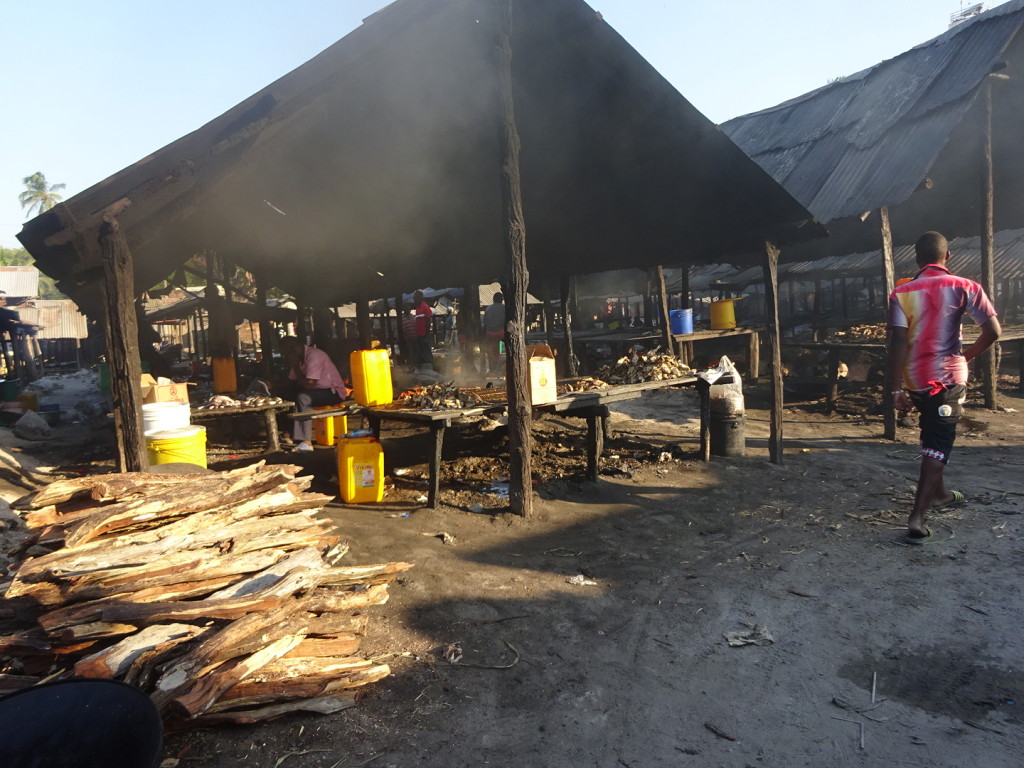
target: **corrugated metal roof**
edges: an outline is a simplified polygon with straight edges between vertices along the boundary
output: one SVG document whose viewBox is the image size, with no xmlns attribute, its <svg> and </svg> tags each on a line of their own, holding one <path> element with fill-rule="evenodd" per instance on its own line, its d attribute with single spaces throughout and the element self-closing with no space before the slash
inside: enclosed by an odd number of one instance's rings
<svg viewBox="0 0 1024 768">
<path fill-rule="evenodd" d="M 844 277 L 880 276 L 882 272 L 881 249 L 875 251 L 779 265 L 779 281 L 806 281 L 838 279 Z M 1024 229 L 996 232 L 993 259 L 996 279 L 1024 279 Z M 954 273 L 977 281 L 981 280 L 981 258 L 980 237 L 952 239 L 949 244 L 951 256 L 949 266 Z M 917 271 L 913 245 L 894 248 L 895 273 L 897 278 L 913 276 Z M 741 288 L 763 282 L 763 274 L 760 268 L 748 268 L 728 279 L 731 285 Z"/>
<path fill-rule="evenodd" d="M 35 306 L 18 307 L 21 322 L 40 326 L 37 336 L 41 339 L 84 339 L 89 335 L 85 316 L 80 313 L 75 303 L 70 299 L 56 300 L 44 300 L 38 299 L 31 303 Z"/>
<path fill-rule="evenodd" d="M 39 269 L 32 266 L 0 266 L 0 290 L 4 291 L 8 297 L 33 297 L 38 296 Z"/>
<path fill-rule="evenodd" d="M 970 107 L 979 88 L 1024 24 L 1024 0 L 1014 0 L 991 10 L 899 56 L 773 108 L 731 119 L 721 129 L 824 223 L 905 201 L 926 177 Z"/>
</svg>

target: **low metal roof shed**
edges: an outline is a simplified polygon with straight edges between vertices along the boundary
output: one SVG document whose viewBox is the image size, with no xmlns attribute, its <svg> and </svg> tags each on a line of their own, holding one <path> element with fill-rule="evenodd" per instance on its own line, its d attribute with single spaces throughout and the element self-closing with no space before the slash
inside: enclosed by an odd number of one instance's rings
<svg viewBox="0 0 1024 768">
<path fill-rule="evenodd" d="M 993 83 L 992 139 L 994 155 L 995 217 L 997 229 L 1024 228 L 1024 176 L 1018 171 L 1024 164 L 1024 145 L 1018 140 L 1024 110 L 1024 0 L 1013 0 L 981 14 L 898 56 L 773 107 L 726 121 L 721 129 L 830 229 L 830 239 L 787 249 L 787 255 L 799 261 L 875 250 L 880 240 L 878 216 L 862 217 L 884 206 L 888 207 L 894 244 L 912 244 L 923 231 L 938 230 L 952 238 L 980 234 L 980 195 L 985 85 Z"/>
</svg>

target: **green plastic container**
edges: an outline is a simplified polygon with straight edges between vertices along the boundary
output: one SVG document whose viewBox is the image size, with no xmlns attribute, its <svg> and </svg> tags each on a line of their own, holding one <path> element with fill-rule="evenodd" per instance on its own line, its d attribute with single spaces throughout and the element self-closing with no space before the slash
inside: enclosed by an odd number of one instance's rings
<svg viewBox="0 0 1024 768">
<path fill-rule="evenodd" d="M 20 391 L 20 379 L 9 379 L 7 380 L 0 380 L 0 399 L 4 402 L 8 402 L 16 400 Z"/>
<path fill-rule="evenodd" d="M 109 364 L 104 362 L 97 363 L 99 392 L 107 393 L 111 391 L 111 382 Z M 141 369 L 144 374 L 150 372 L 150 364 L 146 361 L 141 361 Z"/>
</svg>

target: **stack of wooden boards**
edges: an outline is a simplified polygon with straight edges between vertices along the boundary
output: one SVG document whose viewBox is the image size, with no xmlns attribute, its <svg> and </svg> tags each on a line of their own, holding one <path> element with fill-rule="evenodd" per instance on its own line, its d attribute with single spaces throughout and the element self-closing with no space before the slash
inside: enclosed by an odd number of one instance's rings
<svg viewBox="0 0 1024 768">
<path fill-rule="evenodd" d="M 389 667 L 355 655 L 367 627 L 366 607 L 388 601 L 388 583 L 412 566 L 406 562 L 342 568 L 335 563 L 348 549 L 317 511 L 333 497 L 308 492 L 312 477 L 297 477 L 300 466 L 258 464 L 232 471 L 205 475 L 113 474 L 58 481 L 15 502 L 32 535 L 9 577 L 0 576 L 0 692 L 37 683 L 41 679 L 75 675 L 124 680 L 147 691 L 166 717 L 196 722 L 255 722 L 292 711 L 335 712 L 354 703 L 354 689 L 389 675 Z"/>
</svg>

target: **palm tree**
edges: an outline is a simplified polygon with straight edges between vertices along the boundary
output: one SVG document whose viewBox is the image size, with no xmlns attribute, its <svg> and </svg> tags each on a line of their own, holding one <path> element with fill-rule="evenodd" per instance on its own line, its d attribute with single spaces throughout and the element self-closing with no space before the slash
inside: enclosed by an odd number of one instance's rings
<svg viewBox="0 0 1024 768">
<path fill-rule="evenodd" d="M 29 208 L 26 218 L 48 211 L 63 199 L 61 195 L 55 193 L 67 186 L 62 183 L 49 185 L 41 172 L 37 172 L 24 178 L 23 182 L 27 189 L 19 195 L 19 200 L 23 208 Z"/>
</svg>

